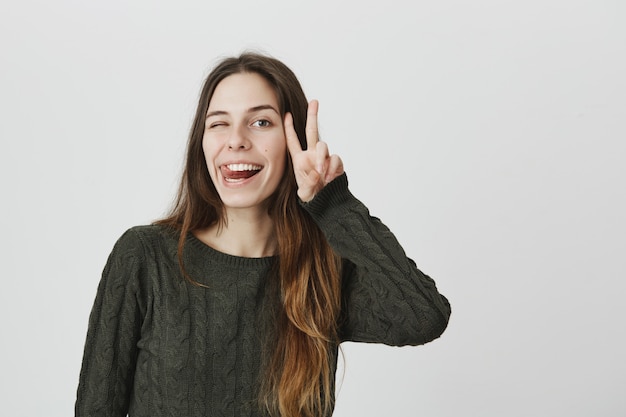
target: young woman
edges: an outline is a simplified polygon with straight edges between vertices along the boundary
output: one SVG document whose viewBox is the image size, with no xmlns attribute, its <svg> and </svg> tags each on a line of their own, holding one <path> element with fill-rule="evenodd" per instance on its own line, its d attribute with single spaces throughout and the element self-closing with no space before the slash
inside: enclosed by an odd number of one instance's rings
<svg viewBox="0 0 626 417">
<path fill-rule="evenodd" d="M 318 417 L 331 415 L 334 405 L 334 383 L 339 343 L 346 341 L 374 342 L 392 345 L 420 345 L 440 336 L 448 324 L 450 304 L 437 290 L 433 280 L 419 271 L 389 230 L 350 193 L 341 158 L 329 154 L 326 144 L 318 140 L 316 100 L 308 103 L 296 77 L 283 63 L 270 57 L 249 53 L 222 61 L 208 76 L 201 94 L 188 145 L 186 163 L 176 204 L 169 216 L 152 225 L 131 228 L 118 240 L 106 264 L 91 315 L 76 403 L 76 417 L 247 416 Z"/>
</svg>

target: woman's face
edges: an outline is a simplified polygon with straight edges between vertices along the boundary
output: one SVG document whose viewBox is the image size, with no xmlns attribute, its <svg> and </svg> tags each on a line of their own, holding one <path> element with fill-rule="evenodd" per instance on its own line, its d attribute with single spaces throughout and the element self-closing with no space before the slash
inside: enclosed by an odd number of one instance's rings
<svg viewBox="0 0 626 417">
<path fill-rule="evenodd" d="M 243 208 L 260 207 L 276 189 L 284 173 L 286 162 L 286 143 L 282 119 L 275 91 L 263 77 L 255 73 L 239 73 L 227 77 L 218 84 L 210 101 L 206 117 L 205 128 L 202 145 L 210 176 L 226 208 Z"/>
</svg>

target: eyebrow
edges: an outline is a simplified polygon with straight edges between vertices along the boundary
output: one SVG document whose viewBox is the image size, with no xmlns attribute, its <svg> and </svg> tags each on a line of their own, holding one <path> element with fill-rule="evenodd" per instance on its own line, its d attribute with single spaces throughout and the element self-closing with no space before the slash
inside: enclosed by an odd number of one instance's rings
<svg viewBox="0 0 626 417">
<path fill-rule="evenodd" d="M 264 104 L 264 105 L 255 106 L 250 108 L 245 112 L 250 113 L 252 113 L 257 112 L 263 110 L 272 110 L 278 114 L 280 114 L 277 109 L 273 107 L 274 106 L 268 104 Z M 222 115 L 226 115 L 229 113 L 228 112 L 221 110 L 218 110 L 207 113 L 205 120 L 206 119 L 210 118 L 209 117 Z"/>
</svg>

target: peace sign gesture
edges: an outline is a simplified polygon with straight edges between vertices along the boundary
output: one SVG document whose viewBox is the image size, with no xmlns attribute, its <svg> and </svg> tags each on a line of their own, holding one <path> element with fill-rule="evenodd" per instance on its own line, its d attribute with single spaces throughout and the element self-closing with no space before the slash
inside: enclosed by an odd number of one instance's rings
<svg viewBox="0 0 626 417">
<path fill-rule="evenodd" d="M 292 115 L 288 112 L 285 116 L 284 123 L 287 146 L 292 158 L 293 167 L 298 187 L 297 194 L 302 201 L 309 202 L 322 188 L 344 172 L 342 159 L 336 155 L 329 155 L 328 147 L 325 142 L 319 141 L 317 121 L 317 116 L 319 104 L 317 100 L 312 100 L 308 106 L 306 128 L 306 134 L 307 150 L 303 150 L 301 146 L 294 128 Z"/>
</svg>

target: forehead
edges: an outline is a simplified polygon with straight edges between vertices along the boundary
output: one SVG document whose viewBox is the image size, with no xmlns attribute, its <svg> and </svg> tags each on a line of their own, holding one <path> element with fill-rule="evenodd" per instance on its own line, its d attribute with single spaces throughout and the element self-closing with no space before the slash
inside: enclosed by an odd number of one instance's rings
<svg viewBox="0 0 626 417">
<path fill-rule="evenodd" d="M 223 79 L 217 86 L 210 101 L 208 111 L 213 111 L 217 110 L 230 111 L 244 110 L 261 105 L 271 105 L 278 109 L 278 100 L 275 91 L 266 79 L 257 73 L 237 73 L 229 76 Z"/>
</svg>

